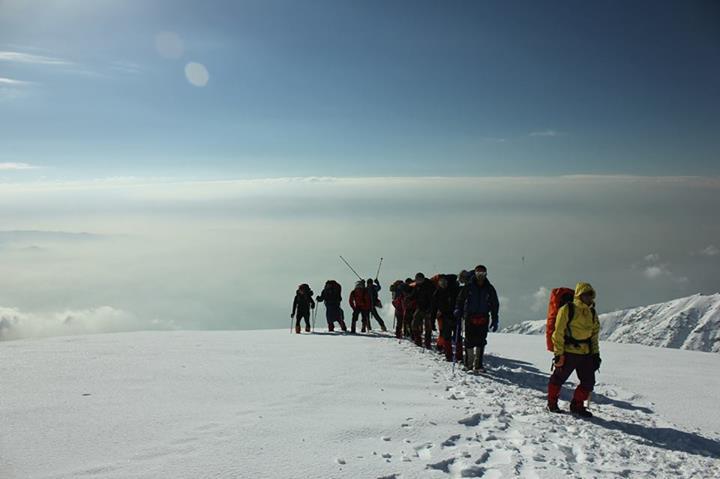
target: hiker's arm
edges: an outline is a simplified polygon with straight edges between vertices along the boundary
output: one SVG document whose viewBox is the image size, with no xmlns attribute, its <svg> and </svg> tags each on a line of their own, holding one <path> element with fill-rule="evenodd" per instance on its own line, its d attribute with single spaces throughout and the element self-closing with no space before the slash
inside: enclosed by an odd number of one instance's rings
<svg viewBox="0 0 720 479">
<path fill-rule="evenodd" d="M 594 321 L 593 332 L 591 340 L 591 354 L 599 354 L 599 342 L 600 324 L 596 315 Z"/>
<path fill-rule="evenodd" d="M 564 355 L 564 347 L 565 333 L 568 323 L 568 309 L 567 305 L 559 309 L 556 319 L 555 328 L 552 338 L 555 355 Z"/>
<path fill-rule="evenodd" d="M 499 300 L 496 289 L 495 290 L 494 285 L 491 290 L 491 318 L 493 323 L 497 323 L 499 320 Z"/>
</svg>

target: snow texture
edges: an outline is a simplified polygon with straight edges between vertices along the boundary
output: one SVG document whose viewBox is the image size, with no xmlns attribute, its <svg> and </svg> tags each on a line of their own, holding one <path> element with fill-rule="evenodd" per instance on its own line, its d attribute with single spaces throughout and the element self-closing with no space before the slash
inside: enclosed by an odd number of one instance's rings
<svg viewBox="0 0 720 479">
<path fill-rule="evenodd" d="M 284 331 L 237 331 L 233 332 L 143 332 L 11 341 L 0 344 L 0 364 L 3 388 L 0 397 L 0 472 L 2 479 L 37 478 L 376 478 L 513 477 L 536 478 L 581 477 L 647 477 L 720 478 L 720 418 L 708 413 L 717 409 L 719 355 L 603 342 L 603 367 L 591 407 L 597 417 L 589 421 L 544 411 L 549 356 L 538 337 L 508 334 L 490 335 L 488 375 L 469 376 L 434 354 L 385 335 L 350 336 L 324 332 L 296 336 Z"/>
<path fill-rule="evenodd" d="M 720 293 L 712 295 L 696 295 L 653 305 L 634 308 L 600 315 L 601 327 L 601 339 L 615 342 L 709 352 L 720 352 Z M 503 332 L 525 334 L 545 334 L 545 319 L 535 321 L 526 321 L 506 328 Z"/>
</svg>

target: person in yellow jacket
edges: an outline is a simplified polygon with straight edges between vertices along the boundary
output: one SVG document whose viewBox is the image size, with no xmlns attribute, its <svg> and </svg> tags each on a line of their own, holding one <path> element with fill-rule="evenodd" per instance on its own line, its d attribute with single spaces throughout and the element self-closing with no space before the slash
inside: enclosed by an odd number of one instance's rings
<svg viewBox="0 0 720 479">
<path fill-rule="evenodd" d="M 574 301 L 560 308 L 556 319 L 555 328 L 552 338 L 555 356 L 553 373 L 550 378 L 548 388 L 548 410 L 557 413 L 565 412 L 558 407 L 558 401 L 562 386 L 572 373 L 576 372 L 580 382 L 575 391 L 570 406 L 570 412 L 585 417 L 592 417 L 591 413 L 587 410 L 584 404 L 595 384 L 595 372 L 599 369 L 601 361 L 599 351 L 599 336 L 600 326 L 595 307 L 596 293 L 589 283 L 578 283 L 575 290 Z"/>
</svg>

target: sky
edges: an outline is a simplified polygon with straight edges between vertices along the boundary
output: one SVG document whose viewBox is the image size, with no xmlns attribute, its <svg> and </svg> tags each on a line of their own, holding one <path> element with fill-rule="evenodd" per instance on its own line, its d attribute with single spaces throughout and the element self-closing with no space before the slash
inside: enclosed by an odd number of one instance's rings
<svg viewBox="0 0 720 479">
<path fill-rule="evenodd" d="M 345 254 L 366 275 L 373 275 L 380 256 L 386 258 L 381 276 L 386 282 L 422 271 L 431 275 L 486 263 L 501 295 L 505 322 L 542 318 L 549 289 L 586 279 L 597 284 L 601 311 L 718 291 L 720 232 L 716 219 L 720 200 L 720 6 L 715 2 L 663 2 L 339 1 L 278 1 L 0 0 L 0 319 L 0 337 L 154 328 L 193 329 L 285 327 L 295 286 L 309 281 L 317 291 L 330 276 L 350 286 L 354 278 L 337 257 Z"/>
</svg>

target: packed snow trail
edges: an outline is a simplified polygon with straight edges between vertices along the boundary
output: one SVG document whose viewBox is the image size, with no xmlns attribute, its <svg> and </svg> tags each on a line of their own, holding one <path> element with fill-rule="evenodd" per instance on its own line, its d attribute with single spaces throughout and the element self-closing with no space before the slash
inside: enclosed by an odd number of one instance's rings
<svg viewBox="0 0 720 479">
<path fill-rule="evenodd" d="M 542 477 L 655 477 L 720 478 L 720 431 L 712 427 L 700 429 L 672 424 L 656 411 L 665 397 L 648 398 L 612 384 L 614 348 L 623 346 L 622 360 L 644 357 L 648 348 L 625 345 L 603 345 L 605 361 L 609 364 L 593 397 L 594 420 L 581 420 L 569 415 L 551 415 L 544 410 L 547 373 L 531 356 L 543 345 L 534 336 L 490 335 L 487 376 L 467 376 L 436 355 L 384 335 L 348 336 L 323 333 L 290 336 L 287 331 L 242 331 L 234 332 L 151 332 L 0 342 L 0 374 L 4 380 L 0 403 L 0 478 L 289 478 Z M 686 367 L 685 402 L 699 398 L 697 405 L 705 407 L 705 392 L 717 398 L 717 355 L 672 350 L 676 368 Z M 636 371 L 647 384 L 666 380 L 657 370 Z M 631 370 L 632 363 L 615 367 Z"/>
</svg>

